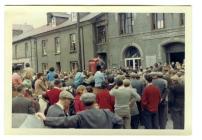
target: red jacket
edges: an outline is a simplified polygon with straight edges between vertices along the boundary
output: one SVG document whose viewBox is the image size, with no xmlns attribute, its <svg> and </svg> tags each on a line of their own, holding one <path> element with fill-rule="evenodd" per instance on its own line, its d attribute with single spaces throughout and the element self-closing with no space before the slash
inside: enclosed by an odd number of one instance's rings
<svg viewBox="0 0 202 140">
<path fill-rule="evenodd" d="M 96 99 L 97 103 L 98 104 L 100 109 L 109 109 L 113 112 L 114 111 L 115 97 L 110 95 L 109 92 L 109 90 L 105 89 L 101 90 L 99 90 L 96 95 Z"/>
<path fill-rule="evenodd" d="M 158 110 L 158 106 L 160 102 L 160 91 L 156 86 L 152 85 L 149 85 L 144 89 L 143 94 L 141 99 L 141 103 L 143 110 L 145 109 L 151 112 L 157 112 Z"/>
<path fill-rule="evenodd" d="M 59 99 L 59 95 L 61 91 L 59 88 L 54 88 L 46 92 L 45 96 L 49 101 L 50 105 L 52 105 L 58 102 Z"/>
<path fill-rule="evenodd" d="M 83 103 L 80 99 L 81 96 L 77 94 L 74 99 L 74 108 L 76 112 L 77 113 L 81 111 L 85 110 L 85 107 Z"/>
</svg>

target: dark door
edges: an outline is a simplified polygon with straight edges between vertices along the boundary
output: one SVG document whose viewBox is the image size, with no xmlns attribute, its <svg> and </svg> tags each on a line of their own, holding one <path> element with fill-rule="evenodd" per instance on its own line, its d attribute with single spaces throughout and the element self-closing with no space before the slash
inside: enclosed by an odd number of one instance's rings
<svg viewBox="0 0 202 140">
<path fill-rule="evenodd" d="M 56 62 L 56 71 L 60 73 L 61 71 L 61 66 L 60 62 Z"/>
<path fill-rule="evenodd" d="M 175 53 L 170 53 L 170 62 L 178 62 L 182 64 L 185 57 L 185 53 L 183 52 L 179 52 Z"/>
</svg>

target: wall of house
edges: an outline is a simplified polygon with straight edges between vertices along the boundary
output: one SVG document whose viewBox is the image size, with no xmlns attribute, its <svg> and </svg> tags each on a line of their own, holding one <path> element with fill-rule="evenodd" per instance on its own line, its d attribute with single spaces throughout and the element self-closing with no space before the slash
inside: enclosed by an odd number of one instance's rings
<svg viewBox="0 0 202 140">
<path fill-rule="evenodd" d="M 166 62 L 165 48 L 161 47 L 167 43 L 176 42 L 184 42 L 184 34 L 185 30 L 184 26 L 180 26 L 179 13 L 174 14 L 170 13 L 165 14 L 165 28 L 157 30 L 152 30 L 151 21 L 151 15 L 147 13 L 143 13 L 133 14 L 134 18 L 133 33 L 128 35 L 119 35 L 119 25 L 118 14 L 111 13 L 107 15 L 107 42 L 103 44 L 99 45 L 96 44 L 95 22 L 87 21 L 81 24 L 81 43 L 82 57 L 85 58 L 85 69 L 89 68 L 88 67 L 88 62 L 91 58 L 95 57 L 97 53 L 105 52 L 107 55 L 107 61 L 108 67 L 117 66 L 124 66 L 124 62 L 123 53 L 126 48 L 130 46 L 134 46 L 140 51 L 142 63 L 142 67 L 147 67 L 151 58 L 158 62 Z M 73 53 L 70 52 L 70 34 L 75 33 L 77 34 L 76 24 L 56 31 L 52 31 L 48 33 L 41 34 L 33 38 L 13 43 L 13 62 L 29 61 L 32 66 L 36 71 L 42 72 L 42 63 L 48 63 L 48 67 L 56 67 L 56 62 L 60 62 L 62 71 L 70 71 L 70 61 L 78 61 L 78 46 L 77 48 L 77 52 Z M 60 37 L 61 53 L 56 55 L 55 51 L 55 37 Z M 42 55 L 42 40 L 47 40 L 46 48 L 47 55 L 45 56 Z M 28 44 L 28 57 L 25 61 L 25 42 L 29 43 Z M 15 58 L 14 53 L 14 47 L 16 44 L 18 48 L 17 51 L 17 58 Z M 36 45 L 34 42 L 36 39 Z"/>
<path fill-rule="evenodd" d="M 28 39 L 18 42 L 13 43 L 12 56 L 13 65 L 14 64 L 21 63 L 25 63 L 23 64 L 29 63 L 34 70 L 36 71 L 36 54 L 35 56 L 36 52 L 35 54 L 34 40 L 32 39 Z M 29 44 L 28 45 L 27 50 L 27 58 L 25 55 L 25 43 Z M 17 51 L 15 55 L 15 48 L 17 45 Z"/>
<path fill-rule="evenodd" d="M 48 63 L 48 67 L 56 67 L 56 62 L 60 62 L 62 71 L 70 71 L 70 62 L 75 62 L 75 61 L 79 62 L 78 59 L 78 46 L 76 52 L 70 52 L 70 35 L 74 33 L 77 34 L 77 31 L 76 28 L 70 28 L 62 31 L 46 34 L 45 34 L 42 36 L 37 37 L 37 41 L 38 55 L 39 64 L 38 66 L 40 72 L 42 69 L 42 63 Z M 83 34 L 81 31 L 81 49 L 83 45 L 84 46 L 84 50 L 85 54 L 84 53 L 85 59 L 85 68 L 89 67 L 88 66 L 88 60 L 94 57 L 94 52 L 92 51 L 94 46 L 93 45 L 93 37 L 92 28 L 93 28 L 91 24 L 86 24 L 88 25 L 82 26 L 83 30 Z M 60 37 L 61 54 L 56 54 L 55 51 L 55 39 L 56 37 Z M 42 55 L 42 40 L 47 40 L 46 48 L 47 55 L 45 56 Z M 82 50 L 82 55 L 83 53 L 83 48 Z M 76 36 L 76 41 L 77 39 L 77 35 Z"/>
<path fill-rule="evenodd" d="M 136 47 L 140 51 L 142 62 L 142 66 L 144 67 L 148 66 L 148 62 L 151 57 L 156 58 L 155 62 L 166 62 L 166 58 L 164 50 L 161 45 L 164 41 L 165 42 L 169 40 L 170 42 L 181 41 L 183 42 L 184 38 L 184 26 L 180 26 L 179 23 L 179 14 L 165 14 L 165 29 L 153 30 L 152 31 L 151 24 L 151 15 L 146 13 L 143 13 L 139 14 L 133 14 L 134 18 L 134 24 L 133 26 L 134 32 L 133 34 L 125 35 L 120 35 L 119 32 L 119 26 L 118 15 L 116 14 L 109 14 L 108 28 L 109 40 L 109 46 L 108 44 L 109 51 L 110 65 L 108 66 L 124 66 L 124 62 L 123 55 L 124 49 L 130 46 L 132 46 Z"/>
</svg>

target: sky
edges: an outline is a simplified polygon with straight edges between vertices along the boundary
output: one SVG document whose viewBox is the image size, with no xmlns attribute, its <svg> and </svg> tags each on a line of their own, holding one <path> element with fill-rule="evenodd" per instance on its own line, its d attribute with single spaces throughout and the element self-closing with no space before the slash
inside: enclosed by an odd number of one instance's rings
<svg viewBox="0 0 202 140">
<path fill-rule="evenodd" d="M 45 25 L 47 21 L 46 12 L 32 12 L 34 13 L 26 12 L 18 12 L 20 13 L 15 13 L 16 15 L 17 16 L 13 16 L 13 20 L 12 18 L 13 24 L 26 24 L 31 25 L 35 28 L 39 27 L 40 26 Z"/>
</svg>

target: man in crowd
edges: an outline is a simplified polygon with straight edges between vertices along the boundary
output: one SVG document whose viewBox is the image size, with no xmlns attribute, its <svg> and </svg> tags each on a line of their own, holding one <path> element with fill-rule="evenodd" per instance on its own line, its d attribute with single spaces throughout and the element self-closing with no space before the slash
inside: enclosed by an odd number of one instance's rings
<svg viewBox="0 0 202 140">
<path fill-rule="evenodd" d="M 48 87 L 45 83 L 44 81 L 44 77 L 43 73 L 38 73 L 37 76 L 37 80 L 35 82 L 35 96 L 37 96 L 41 95 L 45 92 L 46 92 Z"/>
<path fill-rule="evenodd" d="M 79 86 L 83 84 L 85 76 L 82 71 L 83 70 L 77 70 L 77 72 L 74 78 L 74 80 L 73 84 L 75 89 Z"/>
<path fill-rule="evenodd" d="M 184 129 L 184 104 L 185 100 L 184 89 L 184 84 L 180 84 L 179 79 L 180 78 L 176 75 L 175 75 L 171 77 L 171 81 L 172 81 L 170 88 L 169 101 L 168 99 L 169 103 L 169 107 L 171 112 L 171 117 L 173 121 L 174 130 L 175 129 Z"/>
<path fill-rule="evenodd" d="M 55 104 L 49 107 L 47 114 L 47 117 L 60 117 L 67 116 L 68 114 L 68 110 L 71 102 L 74 98 L 72 94 L 67 91 L 62 91 L 59 96 L 59 101 Z"/>
<path fill-rule="evenodd" d="M 104 82 L 103 82 L 100 91 L 99 89 L 96 95 L 96 100 L 99 106 L 99 108 L 104 109 L 108 109 L 113 112 L 114 112 L 114 96 L 112 96 L 109 94 L 109 90 L 107 88 L 107 84 Z"/>
<path fill-rule="evenodd" d="M 22 78 L 20 74 L 20 67 L 18 66 L 14 66 L 16 67 L 13 67 L 12 83 L 13 91 L 15 91 L 18 86 L 22 85 Z"/>
<path fill-rule="evenodd" d="M 167 122 L 168 106 L 166 99 L 168 91 L 167 93 L 167 82 L 164 78 L 163 80 L 163 73 L 161 72 L 154 72 L 152 77 L 153 77 L 152 83 L 160 90 L 161 100 L 160 102 L 158 112 L 159 110 L 159 125 L 160 129 L 165 129 L 166 127 Z"/>
<path fill-rule="evenodd" d="M 32 101 L 24 97 L 25 90 L 24 86 L 20 85 L 22 86 L 18 86 L 16 90 L 17 92 L 17 96 L 12 99 L 12 113 L 19 113 L 34 114 L 35 112 L 35 110 L 33 106 Z"/>
<path fill-rule="evenodd" d="M 49 82 L 53 82 L 55 79 L 55 73 L 56 75 L 54 67 L 51 67 L 49 70 L 48 74 L 47 75 L 47 79 Z"/>
<path fill-rule="evenodd" d="M 138 94 L 141 96 L 142 96 L 143 90 L 145 86 L 145 82 L 141 79 L 140 78 L 140 74 L 135 73 L 131 73 L 130 75 L 131 79 L 131 86 L 136 89 Z M 135 102 L 137 103 L 138 110 L 139 112 L 139 116 L 135 117 L 140 119 L 139 120 L 139 121 L 142 125 L 141 114 L 142 110 L 141 106 L 141 102 L 139 101 Z"/>
<path fill-rule="evenodd" d="M 130 106 L 131 122 L 131 128 L 133 129 L 137 129 L 139 124 L 139 113 L 138 108 L 136 102 L 140 102 L 141 98 L 140 96 L 136 91 L 136 89 L 131 87 L 130 81 L 129 79 L 125 79 L 123 82 L 124 87 L 129 90 L 131 90 L 137 95 L 134 97 L 132 97 L 129 104 Z"/>
<path fill-rule="evenodd" d="M 42 114 L 41 113 L 37 113 L 37 116 L 43 119 L 45 124 L 46 125 L 50 127 L 60 127 L 65 128 L 63 127 L 72 128 L 97 128 L 104 129 L 117 128 L 121 128 L 123 124 L 123 120 L 120 117 L 108 110 L 101 109 L 97 109 L 96 106 L 96 97 L 94 93 L 84 93 L 81 97 L 81 99 L 85 106 L 86 110 L 80 112 L 76 115 L 68 117 L 46 117 Z"/>
<path fill-rule="evenodd" d="M 143 121 L 144 125 L 146 129 L 157 129 L 159 128 L 158 113 L 158 108 L 160 101 L 161 97 L 160 96 L 160 91 L 157 87 L 152 84 L 152 76 L 150 75 L 146 75 L 146 80 L 148 81 L 148 85 L 145 88 L 143 92 L 142 98 L 141 99 L 141 103 L 143 111 L 142 113 Z"/>
<path fill-rule="evenodd" d="M 26 63 L 25 65 L 25 69 L 23 71 L 23 79 L 25 77 L 30 80 L 32 80 L 34 72 L 32 68 L 31 68 L 29 63 Z"/>
<path fill-rule="evenodd" d="M 62 84 L 60 80 L 55 80 L 54 83 L 54 88 L 48 91 L 44 94 L 43 95 L 44 98 L 48 100 L 50 105 L 54 105 L 57 101 L 58 103 L 59 97 L 59 95 L 61 91 L 60 87 L 61 89 L 62 85 Z"/>
<path fill-rule="evenodd" d="M 131 117 L 129 104 L 132 97 L 137 98 L 138 100 L 138 95 L 134 89 L 132 90 L 133 89 L 124 88 L 123 85 L 123 81 L 121 79 L 117 79 L 117 83 L 116 81 L 117 86 L 110 91 L 110 95 L 115 96 L 115 113 L 117 114 L 123 119 L 124 123 L 123 128 L 128 129 L 132 128 L 131 127 Z M 130 81 L 127 80 L 127 78 L 124 82 L 124 85 L 125 83 L 127 86 L 128 82 L 130 86 Z"/>
<path fill-rule="evenodd" d="M 103 82 L 105 82 L 105 78 L 103 73 L 101 72 L 101 68 L 102 69 L 100 65 L 98 65 L 97 64 L 96 69 L 97 70 L 94 76 L 95 83 L 95 87 L 98 88 L 100 88 L 101 87 Z"/>
</svg>

